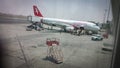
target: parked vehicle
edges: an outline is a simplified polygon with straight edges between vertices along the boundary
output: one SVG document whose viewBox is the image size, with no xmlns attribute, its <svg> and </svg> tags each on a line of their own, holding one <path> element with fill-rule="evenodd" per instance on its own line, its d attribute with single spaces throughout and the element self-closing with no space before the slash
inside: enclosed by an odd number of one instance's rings
<svg viewBox="0 0 120 68">
<path fill-rule="evenodd" d="M 91 40 L 98 41 L 102 41 L 103 40 L 103 36 L 98 34 L 96 34 L 92 36 L 91 39 Z"/>
</svg>

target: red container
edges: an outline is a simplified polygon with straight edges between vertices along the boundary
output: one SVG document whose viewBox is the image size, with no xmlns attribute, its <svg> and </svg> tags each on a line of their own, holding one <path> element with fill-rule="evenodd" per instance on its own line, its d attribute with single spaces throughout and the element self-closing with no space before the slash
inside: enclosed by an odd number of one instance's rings
<svg viewBox="0 0 120 68">
<path fill-rule="evenodd" d="M 59 45 L 59 40 L 58 42 L 55 38 L 54 40 L 47 39 L 46 41 L 46 45 L 51 46 L 53 45 L 51 44 L 55 44 Z"/>
<path fill-rule="evenodd" d="M 46 43 L 46 45 L 51 46 L 52 46 L 52 42 L 49 40 L 47 40 Z"/>
</svg>

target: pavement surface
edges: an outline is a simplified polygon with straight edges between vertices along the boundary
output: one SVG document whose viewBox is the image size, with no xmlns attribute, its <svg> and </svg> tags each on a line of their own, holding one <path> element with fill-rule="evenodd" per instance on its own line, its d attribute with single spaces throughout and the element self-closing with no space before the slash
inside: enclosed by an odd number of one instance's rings
<svg viewBox="0 0 120 68">
<path fill-rule="evenodd" d="M 61 32 L 54 30 L 47 30 L 47 29 L 40 31 L 36 31 L 34 30 L 30 31 L 26 31 L 26 25 L 27 27 L 30 23 L 29 22 L 25 20 L 14 19 L 0 19 L 0 27 L 1 31 L 0 33 L 1 39 L 4 44 L 3 49 L 4 47 L 4 51 L 3 56 L 4 56 L 3 60 L 3 63 L 5 63 L 5 68 L 110 68 L 111 59 L 112 55 L 112 51 L 106 51 L 101 49 L 104 47 L 109 47 L 113 48 L 113 38 L 110 34 L 108 39 L 103 39 L 103 41 L 92 41 L 91 39 L 91 35 L 85 35 L 77 36 L 67 33 Z M 46 39 L 48 38 L 56 38 L 60 39 L 60 46 L 62 50 L 64 56 L 63 61 L 63 63 L 59 64 L 54 63 L 48 60 L 45 60 L 45 58 L 47 54 L 47 50 Z M 26 61 L 25 60 L 19 44 L 19 42 L 20 41 L 21 44 L 25 55 Z M 19 41 L 17 40 L 19 39 Z"/>
</svg>

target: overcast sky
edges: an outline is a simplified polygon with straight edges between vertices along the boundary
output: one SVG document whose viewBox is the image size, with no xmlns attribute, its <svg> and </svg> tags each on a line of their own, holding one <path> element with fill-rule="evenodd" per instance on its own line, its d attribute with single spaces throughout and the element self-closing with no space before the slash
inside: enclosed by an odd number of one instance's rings
<svg viewBox="0 0 120 68">
<path fill-rule="evenodd" d="M 99 22 L 103 22 L 103 20 L 104 16 L 107 16 L 108 12 L 109 2 L 109 0 L 0 0 L 0 12 L 5 13 L 15 14 L 20 15 L 33 15 L 33 11 L 32 7 L 33 5 L 37 5 L 43 16 L 45 17 L 65 19 L 78 20 L 93 21 Z M 110 11 L 109 20 L 111 20 L 112 16 L 111 17 L 111 13 Z M 106 15 L 103 14 L 105 14 L 105 13 L 106 10 Z"/>
</svg>

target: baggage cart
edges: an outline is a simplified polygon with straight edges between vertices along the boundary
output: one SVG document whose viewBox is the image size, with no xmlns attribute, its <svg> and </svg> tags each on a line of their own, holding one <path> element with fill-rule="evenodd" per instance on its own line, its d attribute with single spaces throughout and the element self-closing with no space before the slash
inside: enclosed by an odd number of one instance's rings
<svg viewBox="0 0 120 68">
<path fill-rule="evenodd" d="M 54 61 L 55 63 L 59 63 L 58 64 L 63 62 L 63 54 L 61 49 L 60 46 L 59 42 L 60 40 L 56 38 L 47 38 L 46 43 L 47 47 L 48 45 L 47 54 L 47 58 L 51 59 L 49 58 L 53 59 L 51 60 Z"/>
</svg>

